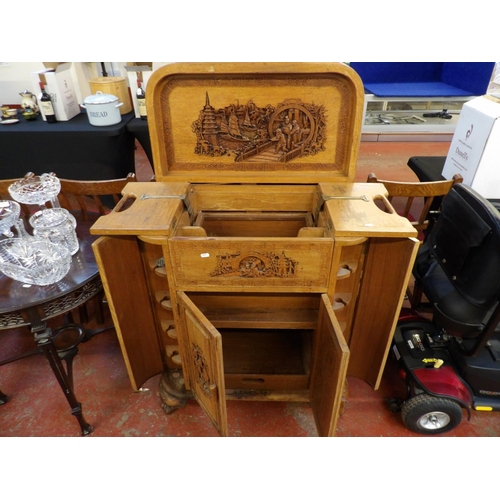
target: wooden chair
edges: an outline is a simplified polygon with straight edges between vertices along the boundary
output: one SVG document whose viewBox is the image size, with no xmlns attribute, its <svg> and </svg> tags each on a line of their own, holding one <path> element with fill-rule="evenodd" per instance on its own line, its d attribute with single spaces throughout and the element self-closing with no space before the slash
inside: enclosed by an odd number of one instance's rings
<svg viewBox="0 0 500 500">
<path fill-rule="evenodd" d="M 428 217 L 434 212 L 438 210 L 442 200 L 454 184 L 462 183 L 463 179 L 460 174 L 455 174 L 451 180 L 447 180 L 426 182 L 407 182 L 378 179 L 374 173 L 369 173 L 367 180 L 368 183 L 383 183 L 388 193 L 388 199 L 400 215 L 406 217 L 419 232 L 419 239 L 423 242 L 431 228 L 435 217 Z M 419 285 L 415 282 L 412 287 L 408 287 L 407 294 L 409 300 L 412 307 L 416 308 L 421 305 L 422 299 L 422 291 Z"/>
<path fill-rule="evenodd" d="M 136 181 L 136 177 L 134 173 L 129 173 L 126 178 L 106 180 L 78 180 L 60 179 L 61 186 L 61 190 L 58 197 L 61 206 L 72 212 L 78 211 L 85 221 L 91 220 L 103 215 L 109 213 L 121 198 L 121 192 L 127 183 Z"/>
<path fill-rule="evenodd" d="M 388 199 L 401 216 L 408 218 L 412 224 L 419 232 L 420 239 L 424 239 L 429 227 L 429 215 L 432 206 L 433 211 L 438 209 L 442 199 L 449 191 L 454 184 L 460 183 L 464 180 L 460 174 L 455 174 L 451 180 L 447 180 L 427 182 L 405 182 L 399 181 L 378 179 L 374 173 L 369 173 L 367 180 L 368 183 L 383 183 L 388 193 Z M 401 207 L 401 211 L 397 209 Z"/>
<path fill-rule="evenodd" d="M 129 173 L 126 178 L 103 180 L 81 180 L 59 179 L 61 184 L 61 188 L 58 199 L 61 206 L 69 211 L 78 218 L 80 227 L 85 225 L 84 230 L 89 230 L 91 225 L 101 216 L 110 212 L 121 198 L 121 192 L 127 183 L 136 181 L 136 177 L 134 173 Z M 104 314 L 103 305 L 105 301 L 104 291 L 102 294 L 97 294 L 95 303 L 96 305 L 95 311 L 97 322 L 101 324 L 104 322 Z M 88 310 L 85 303 L 78 310 L 81 324 L 88 322 Z"/>
<path fill-rule="evenodd" d="M 121 197 L 121 192 L 127 183 L 136 181 L 136 177 L 134 173 L 129 173 L 126 178 L 105 180 L 81 180 L 59 179 L 61 184 L 61 190 L 58 196 L 58 200 L 62 207 L 72 212 L 80 212 L 84 220 L 94 219 L 111 211 L 118 202 Z M 8 190 L 9 186 L 21 178 L 0 180 L 0 199 L 12 199 Z M 28 216 L 34 211 L 39 210 L 39 205 L 33 206 L 21 204 L 22 214 Z"/>
</svg>

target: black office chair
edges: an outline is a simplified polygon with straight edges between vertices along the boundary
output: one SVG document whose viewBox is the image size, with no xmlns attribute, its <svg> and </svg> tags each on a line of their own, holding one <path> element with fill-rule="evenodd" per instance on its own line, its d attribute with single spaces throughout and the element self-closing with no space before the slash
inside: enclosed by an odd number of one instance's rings
<svg viewBox="0 0 500 500">
<path fill-rule="evenodd" d="M 455 184 L 445 198 L 441 206 L 441 213 L 427 240 L 422 246 L 418 254 L 414 268 L 415 286 L 420 287 L 432 306 L 434 313 L 434 321 L 442 327 L 448 334 L 461 339 L 474 339 L 473 342 L 461 342 L 464 353 L 474 356 L 483 348 L 498 328 L 500 318 L 500 213 L 492 204 L 464 184 Z"/>
</svg>

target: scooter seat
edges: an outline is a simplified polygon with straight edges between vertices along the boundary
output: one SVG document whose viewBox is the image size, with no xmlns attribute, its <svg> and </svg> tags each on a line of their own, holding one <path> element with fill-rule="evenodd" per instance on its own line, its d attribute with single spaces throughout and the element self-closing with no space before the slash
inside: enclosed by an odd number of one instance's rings
<svg viewBox="0 0 500 500">
<path fill-rule="evenodd" d="M 451 335 L 457 336 L 463 338 L 474 338 L 480 334 L 484 329 L 493 311 L 497 307 L 497 302 L 490 308 L 481 307 L 472 303 L 463 296 L 452 284 L 441 266 L 435 261 L 429 268 L 424 276 L 420 278 L 422 288 L 428 299 L 432 303 L 434 310 L 434 319 L 439 324 Z M 500 332 L 500 323 L 494 330 Z"/>
<path fill-rule="evenodd" d="M 485 331 L 489 320 L 500 299 L 500 216 L 498 210 L 485 199 L 463 184 L 458 184 L 453 186 L 441 205 L 441 213 L 426 241 L 419 251 L 413 271 L 415 277 L 424 293 L 434 307 L 434 320 L 451 335 L 463 338 L 475 338 Z M 500 330 L 499 325 L 488 325 L 488 335 Z"/>
</svg>

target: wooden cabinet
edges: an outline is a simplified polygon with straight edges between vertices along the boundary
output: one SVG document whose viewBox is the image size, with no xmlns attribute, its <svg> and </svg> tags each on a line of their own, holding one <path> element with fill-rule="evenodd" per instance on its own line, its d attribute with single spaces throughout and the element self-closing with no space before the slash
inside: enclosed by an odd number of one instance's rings
<svg viewBox="0 0 500 500">
<path fill-rule="evenodd" d="M 156 183 L 129 183 L 120 204 L 93 226 L 92 232 L 103 236 L 93 245 L 133 388 L 138 389 L 148 378 L 161 372 L 160 393 L 166 413 L 183 406 L 187 398 L 194 395 L 222 436 L 228 434 L 226 399 L 308 401 L 312 406 L 320 436 L 334 435 L 347 374 L 361 378 L 377 389 L 419 242 L 410 223 L 393 212 L 382 184 L 352 184 L 362 115 L 362 87 L 350 69 L 340 64 L 227 64 L 217 65 L 170 65 L 154 72 L 148 86 L 148 118 L 152 136 Z M 301 132 L 277 146 L 278 129 L 299 121 Z M 224 127 L 232 123 L 244 131 L 239 138 Z M 275 156 L 262 156 L 266 150 Z"/>
</svg>

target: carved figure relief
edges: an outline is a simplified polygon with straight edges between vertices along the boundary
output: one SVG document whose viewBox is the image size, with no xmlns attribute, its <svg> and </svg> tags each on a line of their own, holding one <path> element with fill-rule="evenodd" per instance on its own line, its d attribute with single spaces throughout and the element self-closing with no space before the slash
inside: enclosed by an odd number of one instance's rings
<svg viewBox="0 0 500 500">
<path fill-rule="evenodd" d="M 211 384 L 209 372 L 207 364 L 202 351 L 199 346 L 193 343 L 192 346 L 192 350 L 194 365 L 196 372 L 196 382 L 200 387 L 206 397 L 210 397 L 210 390 Z"/>
<path fill-rule="evenodd" d="M 209 96 L 207 92 L 205 105 L 198 118 L 192 125 L 192 129 L 196 136 L 195 154 L 216 157 L 226 155 L 235 155 L 235 161 L 258 162 L 289 162 L 295 158 L 313 155 L 325 150 L 326 134 L 326 114 L 323 106 L 310 103 L 304 103 L 299 99 L 289 99 L 274 106 L 269 104 L 259 108 L 251 99 L 246 104 L 234 103 L 217 110 L 210 105 Z"/>
<path fill-rule="evenodd" d="M 277 254 L 270 252 L 262 255 L 257 252 L 243 255 L 241 253 L 233 254 L 217 255 L 217 264 L 215 269 L 209 274 L 212 276 L 237 276 L 245 278 L 275 277 L 280 278 L 285 278 L 294 277 L 297 271 L 298 262 L 286 256 L 284 252 Z"/>
</svg>

